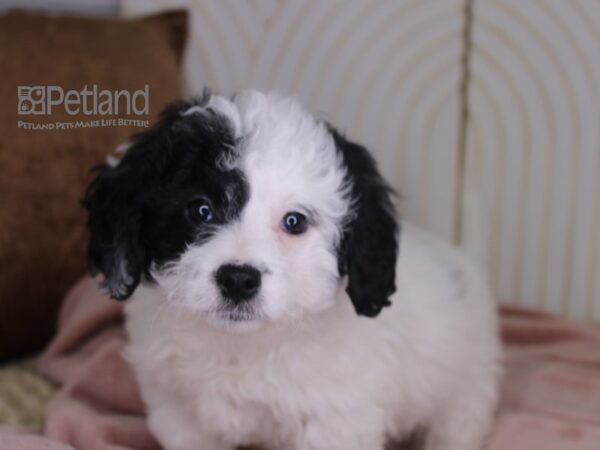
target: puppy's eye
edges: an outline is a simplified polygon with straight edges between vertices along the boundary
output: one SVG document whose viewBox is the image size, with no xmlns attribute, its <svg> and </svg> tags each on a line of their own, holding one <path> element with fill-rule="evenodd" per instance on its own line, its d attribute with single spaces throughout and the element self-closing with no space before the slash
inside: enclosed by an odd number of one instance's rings
<svg viewBox="0 0 600 450">
<path fill-rule="evenodd" d="M 281 228 L 286 232 L 290 234 L 299 234 L 303 233 L 307 230 L 308 224 L 306 216 L 298 212 L 288 212 L 283 218 L 281 222 Z"/>
<path fill-rule="evenodd" d="M 209 223 L 213 221 L 214 217 L 212 210 L 208 202 L 203 199 L 202 199 L 191 202 L 188 207 L 188 212 L 191 219 L 196 222 L 201 223 Z"/>
</svg>

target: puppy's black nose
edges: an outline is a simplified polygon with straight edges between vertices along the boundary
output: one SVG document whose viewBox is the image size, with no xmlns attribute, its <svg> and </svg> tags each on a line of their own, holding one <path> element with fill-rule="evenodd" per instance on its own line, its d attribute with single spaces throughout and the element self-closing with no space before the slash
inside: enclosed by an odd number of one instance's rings
<svg viewBox="0 0 600 450">
<path fill-rule="evenodd" d="M 218 286 L 223 296 L 237 303 L 251 299 L 259 290 L 261 283 L 261 273 L 254 267 L 247 265 L 237 265 L 227 264 L 222 266 L 217 270 L 215 278 Z"/>
</svg>

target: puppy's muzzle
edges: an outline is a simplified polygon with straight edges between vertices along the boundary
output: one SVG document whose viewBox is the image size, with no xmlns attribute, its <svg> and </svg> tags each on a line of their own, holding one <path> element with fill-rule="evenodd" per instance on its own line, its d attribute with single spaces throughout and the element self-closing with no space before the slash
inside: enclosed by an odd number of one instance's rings
<svg viewBox="0 0 600 450">
<path fill-rule="evenodd" d="M 259 270 L 249 265 L 239 265 L 227 264 L 221 266 L 217 271 L 215 275 L 216 283 L 223 297 L 228 299 L 237 304 L 250 300 L 256 295 L 260 288 L 261 282 L 261 274 Z"/>
</svg>

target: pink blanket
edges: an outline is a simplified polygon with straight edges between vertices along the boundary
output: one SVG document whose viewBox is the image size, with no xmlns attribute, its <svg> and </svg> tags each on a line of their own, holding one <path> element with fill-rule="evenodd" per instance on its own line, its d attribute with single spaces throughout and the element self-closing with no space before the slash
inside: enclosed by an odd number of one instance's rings
<svg viewBox="0 0 600 450">
<path fill-rule="evenodd" d="M 145 426 L 143 405 L 132 373 L 121 357 L 121 350 L 126 338 L 122 325 L 123 315 L 121 305 L 105 298 L 97 291 L 95 281 L 87 277 L 76 285 L 66 297 L 59 320 L 59 331 L 40 360 L 39 367 L 42 372 L 62 385 L 61 391 L 46 409 L 45 437 L 22 434 L 0 429 L 0 449 L 21 450 L 62 450 L 73 447 L 82 450 L 122 450 L 131 449 L 150 450 L 159 448 Z M 501 329 L 506 348 L 505 360 L 506 372 L 502 390 L 502 399 L 496 426 L 487 450 L 600 450 L 600 326 L 571 323 L 548 315 L 516 308 L 504 307 L 501 311 Z"/>
<path fill-rule="evenodd" d="M 546 314 L 505 306 L 501 310 L 501 331 L 505 347 L 505 360 L 506 374 L 502 388 L 501 403 L 496 425 L 488 450 L 600 450 L 600 325 L 572 323 Z"/>
</svg>

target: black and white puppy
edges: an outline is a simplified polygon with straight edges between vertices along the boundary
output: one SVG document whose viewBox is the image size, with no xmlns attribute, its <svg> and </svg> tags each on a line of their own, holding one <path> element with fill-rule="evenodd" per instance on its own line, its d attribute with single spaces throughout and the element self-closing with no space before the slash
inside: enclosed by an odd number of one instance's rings
<svg viewBox="0 0 600 450">
<path fill-rule="evenodd" d="M 103 287 L 116 299 L 131 298 L 126 307 L 130 343 L 126 354 L 138 378 L 147 407 L 151 431 L 167 450 L 224 450 L 251 443 L 268 449 L 321 450 L 383 450 L 387 438 L 398 439 L 418 428 L 427 428 L 427 450 L 481 450 L 490 426 L 497 399 L 498 355 L 495 309 L 490 292 L 478 270 L 459 253 L 411 226 L 402 226 L 402 249 L 398 257 L 399 227 L 388 189 L 366 149 L 349 141 L 326 124 L 307 114 L 295 100 L 249 90 L 230 99 L 208 94 L 199 100 L 170 107 L 155 128 L 134 138 L 119 164 L 105 166 L 89 187 L 84 203 L 88 210 L 91 235 L 89 257 L 94 270 L 104 275 Z"/>
</svg>

